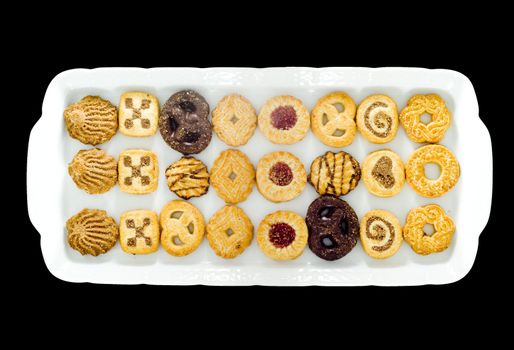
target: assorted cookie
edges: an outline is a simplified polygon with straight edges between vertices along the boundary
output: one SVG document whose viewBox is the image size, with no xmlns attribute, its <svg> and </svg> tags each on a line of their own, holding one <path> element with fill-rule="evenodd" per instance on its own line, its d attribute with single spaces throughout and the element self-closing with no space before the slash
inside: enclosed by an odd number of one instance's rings
<svg viewBox="0 0 514 350">
<path fill-rule="evenodd" d="M 169 166 L 166 170 L 165 175 L 169 189 L 182 199 L 188 199 L 201 196 L 208 192 L 209 184 L 209 174 L 207 168 L 203 162 L 191 156 L 185 156 L 180 159 Z"/>
<path fill-rule="evenodd" d="M 357 127 L 361 134 L 369 141 L 373 143 L 380 144 L 386 143 L 392 141 L 396 135 L 399 124 L 398 112 L 396 103 L 389 97 L 385 95 L 372 95 L 365 98 L 360 104 L 357 110 L 357 114 L 356 118 L 357 122 Z"/>
<path fill-rule="evenodd" d="M 252 136 L 257 125 L 257 115 L 255 110 L 251 103 L 243 96 L 236 94 L 232 94 L 224 97 L 212 112 L 212 120 L 213 128 L 218 137 L 225 143 L 230 146 L 240 146 L 246 144 Z"/>
<path fill-rule="evenodd" d="M 366 254 L 373 258 L 380 259 L 385 259 L 395 254 L 399 249 L 403 240 L 402 227 L 399 220 L 390 212 L 383 210 L 371 210 L 365 214 L 361 221 L 360 228 L 360 235 L 361 243 Z"/>
<path fill-rule="evenodd" d="M 343 151 L 335 153 L 329 151 L 323 155 L 318 157 L 312 162 L 310 172 L 308 179 L 315 189 L 320 195 L 329 194 L 338 196 L 345 195 L 356 187 L 361 177 L 361 171 L 359 163 L 352 155 Z"/>
<path fill-rule="evenodd" d="M 75 183 L 77 187 L 85 191 L 90 194 L 100 194 L 108 191 L 115 186 L 118 180 L 117 162 L 115 158 L 109 155 L 105 151 L 95 148 L 87 150 L 80 150 L 69 164 L 68 168 L 68 172 L 70 176 Z"/>
<path fill-rule="evenodd" d="M 120 244 L 123 251 L 130 254 L 149 254 L 157 251 L 159 246 L 160 234 L 159 222 L 157 214 L 155 212 L 148 210 L 135 210 L 126 212 L 121 215 L 119 233 L 120 231 Z"/>
<path fill-rule="evenodd" d="M 120 153 L 118 164 L 118 178 L 120 190 L 123 192 L 134 194 L 144 194 L 153 192 L 157 189 L 159 170 L 157 156 L 152 151 L 141 149 L 128 149 L 130 150 L 125 150 Z"/>
<path fill-rule="evenodd" d="M 158 128 L 159 114 L 159 100 L 154 96 L 144 92 L 127 92 L 121 95 L 120 100 L 118 113 L 119 117 L 119 129 L 121 133 L 127 136 L 140 137 L 151 136 L 155 134 Z"/>
<path fill-rule="evenodd" d="M 363 164 L 362 171 L 362 175 L 364 183 L 369 192 L 380 197 L 390 197 L 395 195 L 401 191 L 405 181 L 405 171 L 403 163 L 401 159 L 397 154 L 390 150 L 385 149 L 373 152 L 368 155 Z"/>
</svg>

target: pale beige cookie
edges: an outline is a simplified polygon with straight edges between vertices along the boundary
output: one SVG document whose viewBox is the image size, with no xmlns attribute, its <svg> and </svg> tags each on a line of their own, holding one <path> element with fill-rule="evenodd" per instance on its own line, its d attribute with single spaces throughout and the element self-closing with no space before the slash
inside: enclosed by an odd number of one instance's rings
<svg viewBox="0 0 514 350">
<path fill-rule="evenodd" d="M 204 163 L 193 157 L 185 156 L 180 159 L 169 166 L 165 173 L 169 189 L 182 199 L 189 199 L 193 197 L 198 197 L 208 192 L 209 184 L 209 174 L 207 168 Z"/>
<path fill-rule="evenodd" d="M 399 121 L 397 107 L 396 103 L 389 97 L 385 95 L 372 95 L 365 98 L 360 104 L 357 110 L 357 114 L 356 118 L 357 122 L 357 128 L 366 139 L 372 143 L 381 144 L 389 142 L 395 138 L 399 125 Z"/>
<path fill-rule="evenodd" d="M 90 255 L 97 256 L 106 253 L 115 245 L 119 235 L 118 227 L 114 219 L 107 215 L 106 211 L 94 209 L 84 209 L 67 220 L 66 225 L 68 242 L 70 247 L 84 255 Z"/>
<path fill-rule="evenodd" d="M 307 180 L 307 175 L 303 164 L 298 158 L 289 152 L 282 151 L 278 151 L 267 154 L 260 159 L 257 168 L 256 178 L 257 182 L 257 187 L 260 193 L 267 199 L 273 202 L 282 202 L 291 200 L 299 196 L 305 187 Z"/>
<path fill-rule="evenodd" d="M 450 245 L 452 237 L 455 231 L 455 226 L 453 220 L 444 211 L 440 206 L 433 204 L 411 209 L 408 214 L 403 230 L 405 240 L 417 254 L 426 255 L 437 252 L 444 251 Z M 434 233 L 428 236 L 424 231 L 424 226 L 428 224 L 434 226 Z"/>
<path fill-rule="evenodd" d="M 155 212 L 148 210 L 135 210 L 122 213 L 120 220 L 120 242 L 122 250 L 131 254 L 147 254 L 152 253 L 158 250 L 160 235 L 159 222 L 157 214 Z"/>
<path fill-rule="evenodd" d="M 287 211 L 277 211 L 268 215 L 260 222 L 257 232 L 257 242 L 262 251 L 269 257 L 276 260 L 290 260 L 295 259 L 301 255 L 307 244 L 308 236 L 308 230 L 303 217 L 293 212 Z"/>
<path fill-rule="evenodd" d="M 78 102 L 67 107 L 64 111 L 64 118 L 69 135 L 74 138 L 85 144 L 97 145 L 105 142 L 111 139 L 116 133 L 118 126 L 118 119 L 116 107 L 109 102 L 98 96 L 86 96 Z"/>
<path fill-rule="evenodd" d="M 68 173 L 79 188 L 90 194 L 100 194 L 109 191 L 117 182 L 118 176 L 116 159 L 100 149 L 94 148 L 95 149 L 81 150 L 77 153 L 68 167 Z"/>
<path fill-rule="evenodd" d="M 158 128 L 159 112 L 159 100 L 154 96 L 144 92 L 126 92 L 120 96 L 119 111 L 119 128 L 121 133 L 127 136 L 139 137 L 150 136 L 155 134 Z"/>
<path fill-rule="evenodd" d="M 452 189 L 458 181 L 460 174 L 460 169 L 458 161 L 450 150 L 444 146 L 440 145 L 427 145 L 419 148 L 414 151 L 406 165 L 406 178 L 408 183 L 419 195 L 430 198 L 439 197 L 443 195 Z M 429 163 L 434 163 L 438 165 L 440 169 L 440 176 L 436 179 L 430 179 L 426 177 L 424 166 Z"/>
<path fill-rule="evenodd" d="M 316 158 L 311 165 L 310 174 L 308 179 L 318 193 L 322 195 L 326 194 L 330 194 L 338 196 L 345 195 L 356 187 L 361 177 L 361 170 L 358 161 L 348 153 L 341 151 L 337 153 L 328 152 L 323 155 Z"/>
<path fill-rule="evenodd" d="M 127 193 L 138 194 L 144 194 L 153 192 L 157 189 L 159 170 L 157 157 L 152 151 L 141 149 L 129 149 L 121 152 L 118 163 L 118 178 L 120 190 Z"/>
<path fill-rule="evenodd" d="M 310 123 L 309 112 L 300 100 L 292 96 L 275 96 L 268 100 L 261 109 L 258 118 L 258 123 L 260 131 L 272 142 L 278 144 L 293 144 L 303 139 L 308 131 Z"/>
<path fill-rule="evenodd" d="M 196 250 L 201 243 L 203 239 L 205 231 L 205 224 L 204 219 L 200 211 L 194 206 L 186 201 L 178 200 L 174 200 L 166 204 L 162 209 L 160 214 L 161 236 L 161 244 L 166 251 L 171 255 L 176 256 L 184 256 L 189 254 Z"/>
<path fill-rule="evenodd" d="M 391 150 L 384 149 L 369 153 L 363 164 L 362 171 L 362 177 L 369 192 L 380 197 L 390 197 L 395 195 L 401 191 L 405 181 L 405 171 L 403 163 L 400 157 Z"/>
<path fill-rule="evenodd" d="M 249 101 L 243 96 L 236 94 L 232 94 L 224 97 L 212 112 L 212 117 L 213 129 L 220 139 L 228 145 L 233 146 L 238 146 L 246 144 L 253 134 L 257 124 L 257 117 L 255 109 Z"/>
<path fill-rule="evenodd" d="M 361 243 L 365 252 L 371 257 L 378 259 L 385 259 L 395 254 L 399 249 L 403 240 L 403 237 L 401 224 L 397 218 L 390 212 L 383 210 L 371 210 L 365 214 L 361 221 L 360 232 Z"/>
<path fill-rule="evenodd" d="M 234 149 L 229 149 L 222 152 L 215 160 L 211 169 L 211 182 L 212 186 L 223 200 L 228 203 L 235 204 L 244 201 L 252 191 L 255 180 L 255 171 L 253 166 L 247 156 L 241 151 Z"/>
<path fill-rule="evenodd" d="M 251 244 L 253 237 L 253 224 L 242 209 L 231 205 L 226 205 L 215 213 L 210 219 L 207 225 L 207 238 L 211 247 L 216 254 L 221 257 L 227 259 L 231 259 L 238 256 Z"/>
<path fill-rule="evenodd" d="M 319 99 L 311 114 L 311 123 L 313 132 L 320 141 L 329 146 L 334 147 L 343 147 L 352 143 L 356 133 L 356 126 L 355 119 L 356 105 L 352 98 L 344 92 L 333 92 Z"/>
</svg>

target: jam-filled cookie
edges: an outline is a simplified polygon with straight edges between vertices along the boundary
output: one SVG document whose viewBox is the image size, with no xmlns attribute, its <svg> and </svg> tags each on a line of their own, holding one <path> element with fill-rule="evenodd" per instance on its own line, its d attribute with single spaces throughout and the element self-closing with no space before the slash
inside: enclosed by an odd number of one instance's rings
<svg viewBox="0 0 514 350">
<path fill-rule="evenodd" d="M 256 176 L 257 182 L 257 187 L 260 193 L 267 199 L 273 202 L 282 202 L 291 200 L 299 196 L 305 187 L 307 179 L 307 175 L 303 164 L 298 158 L 289 152 L 281 151 L 276 151 L 268 154 L 262 157 L 258 163 Z"/>
<path fill-rule="evenodd" d="M 313 133 L 326 145 L 333 147 L 343 147 L 352 143 L 356 133 L 356 127 L 355 118 L 356 106 L 352 98 L 344 92 L 333 92 L 319 99 L 311 114 L 311 122 Z"/>
<path fill-rule="evenodd" d="M 401 159 L 397 154 L 390 150 L 385 149 L 373 152 L 368 155 L 363 163 L 362 174 L 365 185 L 370 193 L 380 197 L 390 197 L 395 195 L 401 191 L 405 181 L 405 171 L 403 163 Z"/>
<path fill-rule="evenodd" d="M 166 204 L 162 209 L 160 215 L 160 224 L 162 229 L 161 238 L 161 244 L 166 251 L 171 255 L 176 256 L 184 256 L 189 254 L 196 250 L 201 243 L 203 239 L 205 231 L 205 224 L 204 219 L 200 211 L 195 206 L 185 201 L 179 200 L 175 200 Z"/>
<path fill-rule="evenodd" d="M 358 161 L 348 153 L 342 151 L 335 153 L 329 151 L 323 155 L 316 158 L 311 165 L 310 174 L 308 179 L 315 189 L 320 195 L 331 194 L 338 196 L 345 195 L 356 187 L 361 177 L 361 170 Z"/>
<path fill-rule="evenodd" d="M 123 251 L 130 254 L 147 254 L 152 253 L 158 250 L 160 235 L 159 222 L 157 214 L 155 212 L 148 210 L 135 210 L 122 213 L 120 220 L 120 243 Z"/>
<path fill-rule="evenodd" d="M 428 94 L 426 95 L 413 95 L 408 101 L 406 106 L 401 112 L 399 117 L 402 124 L 410 139 L 415 142 L 422 143 L 426 142 L 431 143 L 436 143 L 442 140 L 446 131 L 450 127 L 451 121 L 451 114 L 446 105 L 445 101 L 438 94 Z M 420 118 L 426 113 L 431 116 L 431 121 L 425 124 Z"/>
<path fill-rule="evenodd" d="M 79 188 L 90 194 L 99 194 L 107 192 L 116 184 L 118 180 L 117 163 L 115 158 L 109 155 L 105 151 L 95 148 L 93 149 L 85 150 L 81 150 L 77 153 L 68 167 L 68 173 Z"/>
<path fill-rule="evenodd" d="M 121 133 L 127 136 L 142 137 L 154 135 L 156 132 L 158 127 L 159 113 L 159 102 L 155 96 L 144 92 L 126 92 L 120 96 L 119 111 L 119 128 Z"/>
<path fill-rule="evenodd" d="M 193 157 L 185 156 L 180 159 L 169 166 L 165 173 L 169 189 L 181 198 L 188 199 L 201 196 L 208 192 L 209 184 L 209 174 L 207 168 L 203 162 Z"/>
<path fill-rule="evenodd" d="M 257 232 L 257 242 L 262 251 L 269 257 L 276 260 L 290 260 L 295 259 L 301 255 L 307 243 L 308 237 L 307 227 L 303 218 L 299 215 L 293 212 L 287 211 L 277 211 L 268 215 L 260 222 Z"/>
<path fill-rule="evenodd" d="M 272 142 L 278 144 L 293 144 L 303 139 L 308 131 L 310 124 L 309 112 L 300 100 L 292 96 L 275 96 L 268 100 L 261 109 L 258 118 L 258 123 L 260 131 Z"/>
<path fill-rule="evenodd" d="M 390 212 L 383 210 L 371 210 L 363 216 L 360 226 L 360 237 L 363 248 L 368 256 L 378 259 L 385 259 L 395 254 L 399 249 L 403 240 L 402 227 L 398 219 Z"/>
<path fill-rule="evenodd" d="M 389 97 L 385 95 L 371 95 L 364 99 L 360 104 L 357 110 L 357 126 L 362 135 L 369 141 L 373 143 L 380 144 L 387 143 L 394 139 L 399 126 L 399 121 L 397 107 L 396 103 Z"/>
<path fill-rule="evenodd" d="M 224 97 L 212 112 L 212 117 L 213 129 L 221 140 L 230 146 L 238 146 L 246 144 L 252 136 L 257 125 L 257 117 L 255 109 L 249 101 L 243 96 L 236 94 L 232 94 Z"/>
<path fill-rule="evenodd" d="M 152 151 L 141 149 L 129 149 L 121 152 L 118 163 L 118 178 L 120 189 L 123 192 L 135 194 L 144 194 L 154 192 L 157 188 L 159 170 L 157 156 Z"/>
<path fill-rule="evenodd" d="M 231 205 L 226 205 L 212 216 L 208 222 L 206 230 L 209 243 L 214 252 L 219 256 L 226 259 L 231 259 L 238 256 L 250 245 L 253 238 L 253 225 L 251 221 L 242 209 Z"/>
</svg>

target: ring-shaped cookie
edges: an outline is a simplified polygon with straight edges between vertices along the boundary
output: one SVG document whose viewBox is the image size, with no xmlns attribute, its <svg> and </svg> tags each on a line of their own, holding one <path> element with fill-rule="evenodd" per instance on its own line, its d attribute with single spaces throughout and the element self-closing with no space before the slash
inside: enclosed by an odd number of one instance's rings
<svg viewBox="0 0 514 350">
<path fill-rule="evenodd" d="M 399 126 L 399 121 L 396 103 L 389 97 L 385 95 L 372 95 L 365 98 L 358 106 L 356 119 L 357 123 L 357 127 L 363 136 L 372 143 L 381 144 L 389 142 L 394 139 Z"/>
<path fill-rule="evenodd" d="M 401 158 L 391 150 L 384 149 L 369 153 L 362 166 L 362 177 L 366 187 L 370 193 L 380 197 L 390 197 L 395 195 L 401 191 L 405 181 L 405 169 Z"/>
</svg>

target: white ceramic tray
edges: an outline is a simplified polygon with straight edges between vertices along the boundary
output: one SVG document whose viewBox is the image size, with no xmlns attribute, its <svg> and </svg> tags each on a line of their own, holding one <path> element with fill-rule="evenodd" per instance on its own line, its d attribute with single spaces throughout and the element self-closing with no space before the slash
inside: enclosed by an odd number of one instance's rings
<svg viewBox="0 0 514 350">
<path fill-rule="evenodd" d="M 65 281 L 123 284 L 290 285 L 410 285 L 451 283 L 464 277 L 471 268 L 476 256 L 479 235 L 487 223 L 490 211 L 492 190 L 492 151 L 489 133 L 479 118 L 477 99 L 471 82 L 463 75 L 454 71 L 407 68 L 279 68 L 257 69 L 235 68 L 161 68 L 151 69 L 129 68 L 101 68 L 91 70 L 77 69 L 64 72 L 55 77 L 49 86 L 44 99 L 41 118 L 34 127 L 30 136 L 27 169 L 27 193 L 29 214 L 32 222 L 41 235 L 41 245 L 45 263 L 52 274 Z M 132 138 L 118 134 L 100 147 L 115 157 L 125 148 L 144 148 L 153 150 L 158 155 L 160 170 L 158 190 L 152 194 L 138 196 L 120 192 L 117 186 L 104 195 L 89 195 L 76 187 L 67 173 L 67 165 L 78 150 L 91 148 L 69 137 L 63 123 L 63 109 L 86 95 L 100 95 L 117 105 L 120 96 L 124 91 L 141 90 L 157 95 L 162 105 L 172 93 L 189 87 L 202 94 L 213 108 L 224 95 L 236 92 L 246 96 L 258 110 L 269 97 L 284 94 L 295 95 L 311 110 L 319 97 L 336 89 L 350 94 L 357 103 L 369 94 L 382 93 L 391 96 L 402 109 L 411 94 L 436 92 L 445 99 L 453 117 L 453 122 L 442 143 L 452 150 L 460 161 L 461 177 L 456 187 L 442 198 L 428 199 L 419 196 L 406 184 L 399 195 L 385 199 L 369 194 L 362 181 L 355 190 L 343 198 L 351 204 L 360 218 L 369 209 L 379 208 L 393 211 L 403 223 L 410 208 L 430 203 L 438 203 L 454 218 L 457 229 L 451 246 L 444 252 L 427 256 L 416 255 L 405 242 L 397 254 L 386 260 L 374 260 L 364 253 L 360 243 L 346 257 L 334 262 L 322 261 L 307 248 L 298 260 L 284 262 L 272 261 L 261 252 L 255 241 L 241 256 L 232 260 L 223 260 L 214 254 L 205 240 L 194 254 L 179 258 L 168 255 L 162 248 L 156 253 L 144 256 L 126 255 L 118 245 L 101 257 L 82 256 L 66 244 L 65 220 L 84 208 L 103 208 L 118 221 L 123 210 L 150 209 L 158 212 L 166 202 L 177 198 L 167 187 L 164 174 L 166 167 L 182 156 L 165 144 L 159 133 L 149 138 Z M 261 156 L 271 151 L 286 150 L 298 155 L 308 170 L 314 158 L 330 149 L 319 141 L 310 131 L 303 141 L 289 146 L 271 144 L 257 129 L 248 144 L 240 148 L 256 165 Z M 281 209 L 294 211 L 305 216 L 308 205 L 318 196 L 311 185 L 307 185 L 302 195 L 290 202 L 276 204 L 265 200 L 255 188 L 249 198 L 240 205 L 250 217 L 256 227 L 266 214 Z M 352 145 L 344 148 L 361 162 L 369 152 L 386 147 L 398 153 L 405 162 L 418 144 L 411 142 L 401 127 L 396 138 L 387 145 L 372 145 L 358 133 Z M 212 188 L 207 195 L 191 200 L 202 212 L 206 220 L 224 204 Z M 213 134 L 211 145 L 197 156 L 210 168 L 216 156 L 229 147 Z"/>
</svg>

